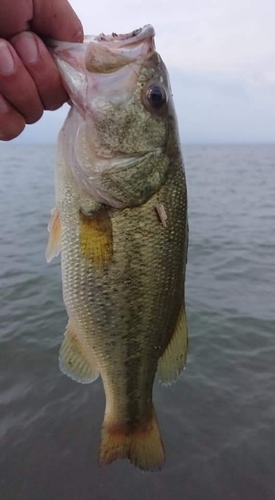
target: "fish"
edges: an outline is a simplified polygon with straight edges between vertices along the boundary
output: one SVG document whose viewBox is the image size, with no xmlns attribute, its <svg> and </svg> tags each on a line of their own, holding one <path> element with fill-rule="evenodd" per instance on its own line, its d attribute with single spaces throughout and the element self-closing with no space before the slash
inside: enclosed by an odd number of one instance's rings
<svg viewBox="0 0 275 500">
<path fill-rule="evenodd" d="M 119 459 L 126 459 L 144 471 L 160 470 L 165 460 L 163 441 L 153 403 L 153 387 L 155 379 L 166 385 L 176 381 L 185 367 L 188 347 L 188 336 L 185 306 L 185 279 L 188 243 L 187 188 L 176 115 L 168 72 L 155 46 L 155 30 L 150 24 L 126 34 L 86 36 L 83 43 L 50 41 L 49 45 L 70 99 L 70 110 L 58 138 L 55 166 L 55 204 L 49 225 L 49 238 L 46 254 L 48 263 L 61 252 L 63 300 L 69 317 L 59 355 L 60 370 L 75 381 L 85 384 L 92 383 L 101 375 L 106 401 L 98 463 L 104 465 Z"/>
</svg>

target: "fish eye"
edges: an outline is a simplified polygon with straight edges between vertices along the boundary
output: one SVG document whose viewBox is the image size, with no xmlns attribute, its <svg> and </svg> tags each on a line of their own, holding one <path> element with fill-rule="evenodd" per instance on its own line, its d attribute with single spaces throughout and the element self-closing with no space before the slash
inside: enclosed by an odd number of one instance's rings
<svg viewBox="0 0 275 500">
<path fill-rule="evenodd" d="M 147 98 L 150 103 L 155 109 L 160 109 L 165 103 L 166 105 L 167 99 L 166 92 L 164 88 L 155 84 L 154 83 L 147 91 Z"/>
</svg>

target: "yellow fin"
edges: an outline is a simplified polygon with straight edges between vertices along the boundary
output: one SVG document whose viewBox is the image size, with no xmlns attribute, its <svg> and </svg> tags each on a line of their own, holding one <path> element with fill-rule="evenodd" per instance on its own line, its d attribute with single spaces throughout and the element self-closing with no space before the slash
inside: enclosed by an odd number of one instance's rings
<svg viewBox="0 0 275 500">
<path fill-rule="evenodd" d="M 49 235 L 48 242 L 45 254 L 46 255 L 46 259 L 48 263 L 55 257 L 60 253 L 61 237 L 61 226 L 60 222 L 59 213 L 57 209 L 53 208 L 51 212 L 51 218 L 48 227 Z"/>
<path fill-rule="evenodd" d="M 74 380 L 84 384 L 91 383 L 97 379 L 99 375 L 99 370 L 94 356 L 90 351 L 86 353 L 74 331 L 71 323 L 69 320 L 65 333 L 65 337 L 60 348 L 59 359 L 59 367 L 62 372 Z"/>
<path fill-rule="evenodd" d="M 158 366 L 157 375 L 159 379 L 163 384 L 168 385 L 177 380 L 180 374 L 184 369 L 186 362 L 188 346 L 188 334 L 186 317 L 184 308 L 182 305 L 179 315 L 174 333 L 165 351 L 158 362 Z"/>
<path fill-rule="evenodd" d="M 112 224 L 106 207 L 101 206 L 101 208 L 91 215 L 86 215 L 80 212 L 80 246 L 82 254 L 87 260 L 97 268 L 101 270 L 105 268 L 112 258 L 113 249 L 112 232 Z"/>
<path fill-rule="evenodd" d="M 164 462 L 164 450 L 159 428 L 154 409 L 152 409 L 152 418 L 145 424 L 136 425 L 134 429 L 129 428 L 129 426 L 112 423 L 109 419 L 104 421 L 102 430 L 99 465 L 107 465 L 118 459 L 129 459 L 132 464 L 144 470 L 159 470 Z"/>
</svg>

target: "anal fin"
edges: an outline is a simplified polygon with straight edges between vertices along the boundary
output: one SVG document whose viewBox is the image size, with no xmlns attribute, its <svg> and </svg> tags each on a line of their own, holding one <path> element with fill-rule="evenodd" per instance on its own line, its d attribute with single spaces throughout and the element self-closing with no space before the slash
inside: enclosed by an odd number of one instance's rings
<svg viewBox="0 0 275 500">
<path fill-rule="evenodd" d="M 176 381 L 185 366 L 186 362 L 188 346 L 188 334 L 186 316 L 184 307 L 182 305 L 178 318 L 175 330 L 171 339 L 165 351 L 158 362 L 158 366 L 157 375 L 161 383 L 168 385 Z"/>
<path fill-rule="evenodd" d="M 74 380 L 84 384 L 91 383 L 97 379 L 99 375 L 99 370 L 94 356 L 92 352 L 86 352 L 74 331 L 73 326 L 69 320 L 65 333 L 65 337 L 60 348 L 59 359 L 59 367 L 62 372 Z"/>
</svg>

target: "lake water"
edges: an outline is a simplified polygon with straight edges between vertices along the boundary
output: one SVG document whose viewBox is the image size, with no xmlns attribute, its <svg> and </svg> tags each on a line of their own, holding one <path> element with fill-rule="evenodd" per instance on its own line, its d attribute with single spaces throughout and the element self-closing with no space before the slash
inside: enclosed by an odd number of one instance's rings
<svg viewBox="0 0 275 500">
<path fill-rule="evenodd" d="M 190 146 L 184 148 L 189 194 L 190 241 L 186 289 L 190 344 L 187 368 L 178 382 L 168 389 L 156 384 L 154 398 L 166 450 L 166 465 L 159 473 L 143 473 L 124 461 L 99 469 L 97 463 L 101 423 L 104 411 L 104 395 L 101 381 L 85 386 L 75 383 L 61 373 L 58 367 L 58 352 L 67 319 L 62 300 L 59 258 L 47 266 L 44 256 L 47 239 L 47 227 L 50 211 L 54 204 L 53 175 L 54 148 L 50 146 L 19 146 L 12 144 L 0 144 L 0 212 L 0 441 L 0 498 L 4 500 L 181 500 L 273 500 L 275 496 L 275 175 L 275 146 Z"/>
</svg>

